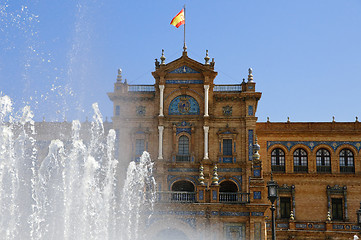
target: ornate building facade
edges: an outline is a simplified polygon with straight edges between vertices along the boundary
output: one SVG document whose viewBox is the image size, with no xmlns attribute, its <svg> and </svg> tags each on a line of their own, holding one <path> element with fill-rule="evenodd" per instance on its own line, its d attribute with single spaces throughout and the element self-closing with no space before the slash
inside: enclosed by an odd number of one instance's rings
<svg viewBox="0 0 361 240">
<path fill-rule="evenodd" d="M 165 63 L 164 53 L 155 63 L 155 70 L 152 74 L 155 80 L 154 85 L 130 85 L 122 79 L 120 70 L 113 92 L 107 93 L 114 106 L 113 126 L 119 138 L 119 151 L 125 161 L 120 163 L 120 173 L 130 161 L 138 161 L 143 151 L 148 151 L 155 163 L 155 175 L 157 183 L 157 201 L 154 214 L 147 225 L 149 239 L 160 239 L 171 234 L 173 239 L 234 239 L 265 240 L 270 233 L 270 212 L 266 186 L 272 172 L 279 185 L 279 198 L 277 202 L 277 239 L 341 239 L 350 238 L 361 229 L 356 223 L 356 214 L 361 198 L 361 124 L 357 121 L 353 123 L 285 123 L 257 122 L 256 112 L 261 93 L 256 91 L 256 85 L 250 68 L 247 80 L 235 85 L 216 85 L 214 81 L 217 75 L 214 58 L 211 62 L 207 52 L 204 63 L 200 63 L 188 57 L 186 50 L 181 57 L 169 63 Z"/>
</svg>

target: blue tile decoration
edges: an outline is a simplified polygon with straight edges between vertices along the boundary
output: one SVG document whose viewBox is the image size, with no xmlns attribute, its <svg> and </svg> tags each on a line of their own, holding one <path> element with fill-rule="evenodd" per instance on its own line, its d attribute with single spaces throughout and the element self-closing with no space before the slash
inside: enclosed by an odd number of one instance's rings
<svg viewBox="0 0 361 240">
<path fill-rule="evenodd" d="M 237 185 L 240 192 L 242 188 L 242 176 L 232 176 L 230 179 L 233 180 Z"/>
<path fill-rule="evenodd" d="M 325 225 L 323 224 L 314 224 L 314 228 L 317 229 L 325 229 Z"/>
<path fill-rule="evenodd" d="M 344 225 L 334 224 L 333 227 L 333 229 L 340 230 L 341 229 L 345 229 L 345 226 Z"/>
<path fill-rule="evenodd" d="M 166 84 L 203 84 L 204 81 L 202 80 L 166 80 Z"/>
<path fill-rule="evenodd" d="M 253 130 L 248 130 L 248 140 L 249 150 L 248 148 L 249 161 L 252 161 L 253 159 Z"/>
<path fill-rule="evenodd" d="M 246 239 L 246 227 L 244 223 L 238 224 L 240 223 L 228 223 L 224 226 L 226 235 L 225 239 L 227 240 L 234 239 Z"/>
<path fill-rule="evenodd" d="M 199 192 L 199 200 L 203 200 L 204 198 L 204 191 L 202 190 L 200 191 Z"/>
<path fill-rule="evenodd" d="M 196 168 L 168 168 L 168 172 L 198 172 L 198 169 Z"/>
<path fill-rule="evenodd" d="M 313 228 L 313 224 L 308 224 L 308 228 Z"/>
<path fill-rule="evenodd" d="M 264 216 L 264 213 L 262 212 L 251 212 L 251 216 Z"/>
<path fill-rule="evenodd" d="M 223 157 L 223 163 L 232 163 L 232 157 Z"/>
<path fill-rule="evenodd" d="M 219 157 L 219 163 L 222 163 L 222 157 Z"/>
<path fill-rule="evenodd" d="M 212 198 L 213 200 L 217 200 L 217 191 L 213 190 L 212 193 Z"/>
<path fill-rule="evenodd" d="M 221 134 L 232 134 L 232 132 L 228 131 L 224 131 L 224 132 L 219 133 Z"/>
<path fill-rule="evenodd" d="M 289 228 L 288 223 L 278 223 L 277 226 L 279 228 L 288 228 L 288 226 Z"/>
<path fill-rule="evenodd" d="M 184 127 L 188 126 L 188 127 L 192 126 L 191 123 L 184 121 L 183 121 L 179 123 L 176 123 L 176 126 L 179 127 Z"/>
<path fill-rule="evenodd" d="M 187 127 L 188 128 L 176 128 L 176 135 L 178 135 L 180 133 L 185 132 L 191 135 L 191 128 Z"/>
<path fill-rule="evenodd" d="M 354 230 L 361 230 L 361 227 L 357 225 L 352 225 L 351 229 Z"/>
<path fill-rule="evenodd" d="M 261 191 L 254 191 L 253 194 L 254 197 L 252 198 L 257 199 L 261 199 Z"/>
<path fill-rule="evenodd" d="M 307 224 L 303 224 L 297 223 L 295 224 L 296 228 L 300 228 L 305 229 L 307 228 Z"/>
<path fill-rule="evenodd" d="M 261 171 L 258 169 L 254 169 L 254 177 L 260 177 L 261 175 Z"/>
<path fill-rule="evenodd" d="M 268 141 L 267 144 L 267 150 L 271 147 L 276 144 L 279 144 L 284 146 L 290 151 L 292 147 L 298 144 L 301 144 L 306 146 L 312 151 L 317 146 L 322 144 L 330 146 L 335 152 L 340 146 L 345 145 L 349 145 L 354 146 L 359 152 L 361 149 L 361 141 Z"/>
<path fill-rule="evenodd" d="M 183 73 L 181 74 L 188 73 L 199 73 L 199 72 L 185 65 L 183 65 L 183 66 L 171 71 L 171 72 L 168 73 Z"/>
<path fill-rule="evenodd" d="M 181 95 L 176 97 L 170 102 L 168 114 L 171 115 L 198 115 L 200 114 L 200 110 L 198 102 L 192 97 L 188 95 Z"/>
<path fill-rule="evenodd" d="M 220 216 L 250 216 L 250 213 L 248 212 L 225 212 L 221 211 L 220 214 Z"/>
<path fill-rule="evenodd" d="M 222 109 L 222 110 L 224 116 L 229 116 L 227 117 L 232 116 L 232 106 L 226 105 L 228 106 L 224 106 Z"/>
<path fill-rule="evenodd" d="M 219 212 L 217 211 L 211 211 L 211 215 L 216 216 L 220 215 L 219 214 Z"/>
<path fill-rule="evenodd" d="M 218 168 L 218 172 L 242 172 L 242 168 Z"/>
<path fill-rule="evenodd" d="M 248 108 L 248 114 L 249 116 L 253 116 L 254 112 L 253 110 L 253 106 L 251 105 L 249 105 Z"/>
</svg>

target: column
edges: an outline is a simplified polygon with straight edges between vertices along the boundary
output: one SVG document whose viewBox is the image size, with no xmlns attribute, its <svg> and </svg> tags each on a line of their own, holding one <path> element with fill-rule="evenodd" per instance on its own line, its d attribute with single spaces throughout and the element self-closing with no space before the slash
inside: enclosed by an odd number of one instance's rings
<svg viewBox="0 0 361 240">
<path fill-rule="evenodd" d="M 208 114 L 208 103 L 209 89 L 209 85 L 204 85 L 205 93 L 205 111 L 204 116 L 206 117 L 210 116 Z"/>
<path fill-rule="evenodd" d="M 205 126 L 203 127 L 204 131 L 204 159 L 209 159 L 208 154 L 208 138 L 209 126 Z"/>
<path fill-rule="evenodd" d="M 163 159 L 162 153 L 163 143 L 163 134 L 164 126 L 158 126 L 159 134 L 159 141 L 158 145 L 159 143 L 158 159 Z"/>
<path fill-rule="evenodd" d="M 166 86 L 162 85 L 159 85 L 160 93 L 160 104 L 159 108 L 160 110 L 159 116 L 162 116 L 160 117 L 164 116 L 163 113 L 163 103 L 164 87 Z"/>
</svg>

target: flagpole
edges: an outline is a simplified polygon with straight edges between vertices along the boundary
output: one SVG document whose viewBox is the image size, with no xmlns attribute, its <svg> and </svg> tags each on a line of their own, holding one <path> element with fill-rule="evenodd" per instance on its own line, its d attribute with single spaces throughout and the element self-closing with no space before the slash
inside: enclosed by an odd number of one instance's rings
<svg viewBox="0 0 361 240">
<path fill-rule="evenodd" d="M 186 44 L 186 35 L 185 33 L 186 29 L 185 31 L 186 27 L 186 19 L 185 21 L 186 17 L 186 5 L 184 5 L 184 44 L 183 49 L 185 53 L 187 49 Z"/>
</svg>

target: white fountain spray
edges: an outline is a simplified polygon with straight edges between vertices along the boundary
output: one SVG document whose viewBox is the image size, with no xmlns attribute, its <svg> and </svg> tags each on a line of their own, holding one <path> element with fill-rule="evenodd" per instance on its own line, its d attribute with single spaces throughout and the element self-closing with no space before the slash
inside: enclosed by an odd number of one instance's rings
<svg viewBox="0 0 361 240">
<path fill-rule="evenodd" d="M 116 141 L 115 131 L 111 129 L 105 137 L 102 117 L 97 104 L 93 105 L 94 113 L 89 139 L 80 137 L 81 125 L 79 121 L 72 121 L 72 133 L 68 140 L 63 141 L 56 139 L 50 142 L 48 155 L 42 160 L 37 155 L 33 115 L 29 107 L 24 107 L 22 117 L 17 121 L 13 121 L 11 100 L 8 96 L 0 97 L 0 234 L 6 239 L 29 239 L 33 240 L 58 239 L 78 239 L 83 240 L 111 239 L 132 240 L 145 239 L 142 229 L 151 213 L 152 205 L 155 200 L 155 181 L 152 175 L 153 164 L 150 159 L 149 154 L 145 152 L 138 162 L 131 162 L 128 169 L 123 191 L 118 191 L 117 182 L 122 180 L 122 176 L 117 176 L 116 170 L 118 161 L 114 157 L 114 149 Z"/>
</svg>

